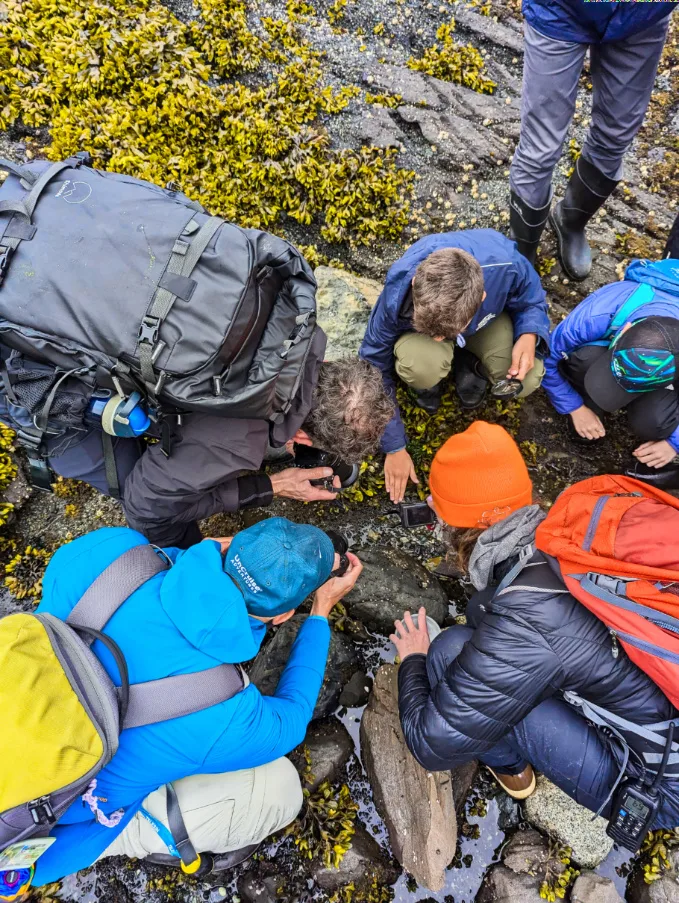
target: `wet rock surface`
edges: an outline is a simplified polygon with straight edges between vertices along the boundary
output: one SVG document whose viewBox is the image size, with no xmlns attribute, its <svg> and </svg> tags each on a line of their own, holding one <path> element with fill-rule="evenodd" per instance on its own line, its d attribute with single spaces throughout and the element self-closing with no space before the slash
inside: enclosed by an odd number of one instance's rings
<svg viewBox="0 0 679 903">
<path fill-rule="evenodd" d="M 306 775 L 306 785 L 311 793 L 324 781 L 334 782 L 339 779 L 344 768 L 354 751 L 353 741 L 345 727 L 334 718 L 312 723 L 308 731 L 303 744 L 289 756 L 301 774 L 306 772 L 307 764 L 305 752 L 309 755 L 313 777 Z"/>
<path fill-rule="evenodd" d="M 318 885 L 325 890 L 332 891 L 350 883 L 366 887 L 374 878 L 380 886 L 393 884 L 400 871 L 389 859 L 378 843 L 359 825 L 356 829 L 352 842 L 338 869 L 331 868 L 317 862 L 312 863 L 311 874 Z"/>
<path fill-rule="evenodd" d="M 361 724 L 361 744 L 363 760 L 373 791 L 376 806 L 387 827 L 393 854 L 418 883 L 431 890 L 438 891 L 444 886 L 444 870 L 455 854 L 457 826 L 450 772 L 431 773 L 422 768 L 409 753 L 400 726 L 398 706 L 397 667 L 385 664 L 377 673 L 372 695 Z"/>
<path fill-rule="evenodd" d="M 575 881 L 571 892 L 570 903 L 624 903 L 611 880 L 597 875 L 591 872 L 583 872 Z"/>
<path fill-rule="evenodd" d="M 606 857 L 613 847 L 613 840 L 605 833 L 606 821 L 600 816 L 592 822 L 592 813 L 576 803 L 567 795 L 543 776 L 539 776 L 534 794 L 525 801 L 524 808 L 526 817 L 531 823 L 572 849 L 572 859 L 581 866 L 592 868 L 600 864 Z"/>
<path fill-rule="evenodd" d="M 373 679 L 365 674 L 363 671 L 358 671 L 353 675 L 340 694 L 339 704 L 348 708 L 352 708 L 361 707 L 367 704 L 373 684 Z"/>
<path fill-rule="evenodd" d="M 492 867 L 486 877 L 476 898 L 476 903 L 544 903 L 539 891 L 539 884 L 534 877 L 524 874 L 518 874 L 510 869 L 503 865 L 497 865 Z"/>
<path fill-rule="evenodd" d="M 426 606 L 428 616 L 441 624 L 448 612 L 448 599 L 440 581 L 417 561 L 400 550 L 363 548 L 355 550 L 363 564 L 364 570 L 361 579 L 357 585 L 345 598 L 344 602 L 351 616 L 363 622 L 369 627 L 385 635 L 393 633 L 395 619 L 402 617 L 405 610 L 415 611 L 422 605 Z"/>
<path fill-rule="evenodd" d="M 287 663 L 292 645 L 302 624 L 306 620 L 306 615 L 295 615 L 288 621 L 278 627 L 274 636 L 262 649 L 249 670 L 250 680 L 266 695 L 273 695 L 281 675 Z M 336 707 L 343 687 L 358 667 L 358 658 L 353 645 L 347 635 L 332 630 L 329 655 L 324 680 L 314 714 L 314 718 L 321 718 L 331 714 Z"/>
<path fill-rule="evenodd" d="M 370 312 L 376 301 L 382 288 L 381 284 L 374 280 L 353 275 L 337 268 L 323 266 L 317 268 L 314 273 L 318 286 L 316 295 L 318 324 L 325 330 L 328 340 L 325 356 L 325 360 L 335 360 L 345 355 L 356 353 L 363 339 Z"/>
<path fill-rule="evenodd" d="M 649 884 L 645 883 L 643 869 L 636 869 L 628 885 L 627 897 L 628 903 L 679 903 L 679 851 L 674 851 L 668 856 L 672 867 L 658 879 Z"/>
</svg>

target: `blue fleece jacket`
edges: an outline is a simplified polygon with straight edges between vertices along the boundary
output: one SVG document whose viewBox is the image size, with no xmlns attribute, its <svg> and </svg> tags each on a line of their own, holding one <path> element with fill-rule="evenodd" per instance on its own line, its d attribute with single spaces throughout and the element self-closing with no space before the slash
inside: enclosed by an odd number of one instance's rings
<svg viewBox="0 0 679 903">
<path fill-rule="evenodd" d="M 625 280 L 602 287 L 579 304 L 554 330 L 551 337 L 551 352 L 545 360 L 545 373 L 542 384 L 557 412 L 563 414 L 571 413 L 583 404 L 583 398 L 559 371 L 558 364 L 581 346 L 604 338 L 613 317 L 618 310 L 639 286 L 637 281 Z M 634 313 L 634 320 L 654 316 L 673 317 L 679 319 L 679 299 L 656 288 L 653 301 L 638 308 Z M 679 426 L 667 440 L 679 453 Z"/>
<path fill-rule="evenodd" d="M 162 723 L 122 731 L 118 752 L 97 777 L 97 795 L 108 801 L 100 806 L 107 815 L 122 807 L 126 812 L 118 828 L 107 828 L 95 822 L 89 809 L 78 799 L 63 816 L 51 834 L 58 839 L 37 863 L 35 884 L 45 884 L 91 865 L 121 832 L 149 793 L 166 783 L 195 774 L 227 772 L 265 764 L 291 751 L 303 740 L 322 684 L 330 638 L 329 626 L 325 618 L 309 617 L 300 629 L 274 697 L 263 696 L 252 684 L 231 699 L 202 711 Z M 113 616 L 104 630 L 119 644 L 127 661 L 131 683 L 204 670 L 221 663 L 242 663 L 256 656 L 266 631 L 263 623 L 251 618 L 233 581 L 223 571 L 219 543 L 207 540 L 185 551 L 166 549 L 174 563 L 171 569 L 154 577 L 132 595 Z M 66 618 L 90 584 L 112 562 L 131 547 L 147 542 L 141 534 L 126 528 L 104 528 L 79 538 L 57 550 L 46 572 L 40 611 Z M 107 649 L 97 641 L 92 647 L 113 680 L 118 681 L 117 669 Z"/>
<path fill-rule="evenodd" d="M 383 290 L 372 312 L 359 354 L 382 371 L 385 386 L 395 401 L 394 346 L 400 335 L 413 329 L 411 314 L 405 311 L 413 277 L 419 264 L 432 253 L 443 248 L 459 248 L 475 256 L 483 270 L 486 298 L 463 336 L 472 335 L 505 309 L 513 319 L 515 340 L 523 334 L 532 333 L 539 337 L 538 354 L 544 355 L 548 349 L 550 327 L 545 294 L 536 271 L 518 251 L 515 243 L 492 229 L 478 229 L 430 235 L 420 239 L 389 269 Z M 406 447 L 406 434 L 398 408 L 382 438 L 382 451 L 391 452 Z"/>
<path fill-rule="evenodd" d="M 541 34 L 559 41 L 591 44 L 620 41 L 644 30 L 670 15 L 677 4 L 677 0 L 656 0 L 652 2 L 644 2 L 612 0 L 554 0 L 523 0 L 523 13 L 528 23 Z"/>
</svg>

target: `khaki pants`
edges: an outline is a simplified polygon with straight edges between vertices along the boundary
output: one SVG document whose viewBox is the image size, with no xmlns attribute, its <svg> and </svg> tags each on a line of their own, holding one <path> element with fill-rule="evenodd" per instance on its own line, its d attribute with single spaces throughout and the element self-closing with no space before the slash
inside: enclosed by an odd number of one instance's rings
<svg viewBox="0 0 679 903">
<path fill-rule="evenodd" d="M 407 385 L 416 390 L 431 389 L 449 374 L 452 366 L 455 343 L 450 341 L 437 342 L 431 337 L 414 332 L 408 332 L 401 336 L 395 344 L 395 368 L 398 375 Z M 492 382 L 505 379 L 511 363 L 511 356 L 514 343 L 513 326 L 510 316 L 503 312 L 493 319 L 490 324 L 466 339 L 466 348 L 479 359 Z M 534 367 L 525 377 L 520 397 L 527 397 L 540 386 L 544 373 L 544 366 L 541 360 L 536 360 Z"/>
<path fill-rule="evenodd" d="M 189 836 L 197 852 L 225 853 L 257 843 L 291 823 L 302 808 L 303 796 L 298 772 L 287 758 L 281 758 L 265 765 L 223 774 L 191 776 L 174 782 L 181 810 Z M 122 855 L 132 858 L 144 858 L 151 854 L 169 854 L 167 847 L 147 820 L 138 812 L 124 830 L 99 858 Z M 155 818 L 167 827 L 166 793 L 163 785 L 144 800 L 143 807 Z"/>
</svg>

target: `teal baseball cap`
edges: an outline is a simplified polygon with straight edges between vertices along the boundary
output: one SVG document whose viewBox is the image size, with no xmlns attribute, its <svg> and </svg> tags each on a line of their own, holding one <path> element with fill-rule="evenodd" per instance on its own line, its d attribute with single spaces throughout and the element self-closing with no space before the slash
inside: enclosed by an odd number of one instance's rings
<svg viewBox="0 0 679 903">
<path fill-rule="evenodd" d="M 242 592 L 248 613 L 262 617 L 272 617 L 298 607 L 306 597 L 329 579 L 333 567 L 335 551 L 331 539 L 319 528 L 309 525 L 300 525 L 280 517 L 266 519 L 235 535 L 225 556 L 223 568 Z"/>
</svg>

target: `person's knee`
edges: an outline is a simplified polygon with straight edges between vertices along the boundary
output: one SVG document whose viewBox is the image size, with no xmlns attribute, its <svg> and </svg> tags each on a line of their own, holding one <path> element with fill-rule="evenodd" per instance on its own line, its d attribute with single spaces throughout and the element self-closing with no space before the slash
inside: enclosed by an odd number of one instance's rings
<svg viewBox="0 0 679 903">
<path fill-rule="evenodd" d="M 274 812 L 272 823 L 269 827 L 269 833 L 273 834 L 287 826 L 297 817 L 302 808 L 303 802 L 303 793 L 299 774 L 289 758 L 282 757 L 262 767 L 267 768 L 267 793 L 275 795 L 275 800 L 270 798 L 269 802 Z"/>
<path fill-rule="evenodd" d="M 519 397 L 524 398 L 530 395 L 540 387 L 544 376 L 545 370 L 543 360 L 536 359 L 534 366 L 523 379 L 523 388 Z"/>
<path fill-rule="evenodd" d="M 430 684 L 434 685 L 438 683 L 452 662 L 457 658 L 465 644 L 472 636 L 473 630 L 462 625 L 455 625 L 445 629 L 431 642 L 427 656 L 427 670 Z"/>
<path fill-rule="evenodd" d="M 395 357 L 395 370 L 400 379 L 412 388 L 419 391 L 431 389 L 449 374 L 452 363 L 453 351 L 449 342 L 437 342 L 429 337 L 420 335 L 416 333 L 408 333 L 396 342 L 394 351 Z"/>
<path fill-rule="evenodd" d="M 679 423 L 679 403 L 676 399 L 676 392 L 667 390 L 655 390 L 663 394 L 656 397 L 656 392 L 636 400 L 627 407 L 628 424 L 632 433 L 642 441 L 657 441 L 668 438 L 674 431 Z"/>
</svg>

